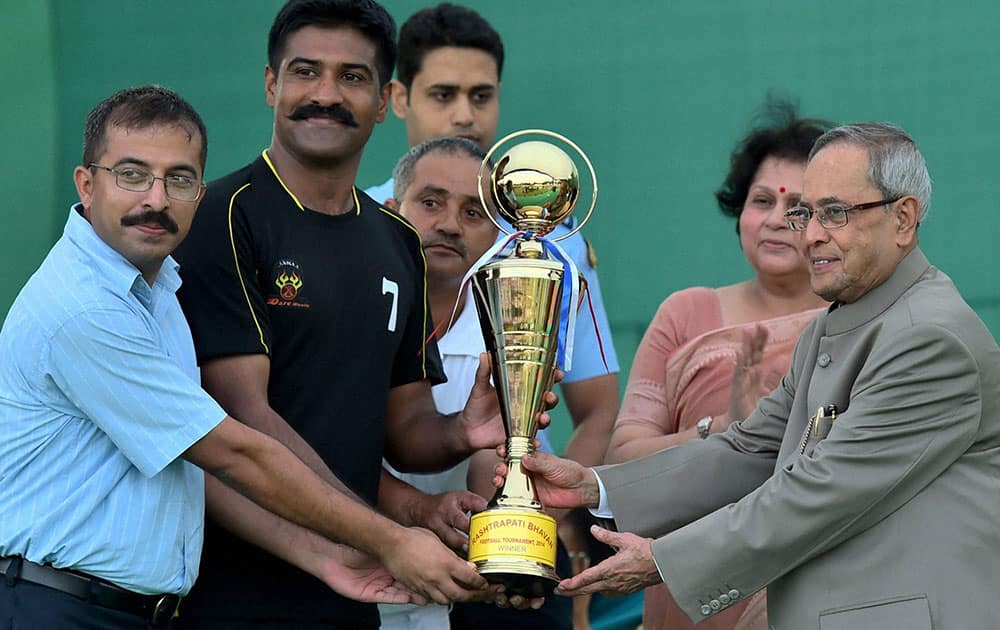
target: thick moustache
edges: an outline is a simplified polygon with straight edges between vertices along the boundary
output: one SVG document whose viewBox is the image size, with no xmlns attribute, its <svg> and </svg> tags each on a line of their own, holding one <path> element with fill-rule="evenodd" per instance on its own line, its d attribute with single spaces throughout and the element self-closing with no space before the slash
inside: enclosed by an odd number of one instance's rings
<svg viewBox="0 0 1000 630">
<path fill-rule="evenodd" d="M 121 220 L 121 225 L 125 227 L 143 225 L 160 227 L 173 234 L 175 234 L 179 231 L 179 227 L 173 219 L 163 211 L 146 211 L 138 214 L 125 216 Z"/>
<path fill-rule="evenodd" d="M 308 105 L 296 109 L 289 115 L 289 119 L 296 121 L 317 118 L 323 118 L 336 121 L 351 127 L 357 127 L 359 126 L 355 118 L 351 112 L 342 107 L 338 106 L 325 107 L 317 105 Z"/>
</svg>

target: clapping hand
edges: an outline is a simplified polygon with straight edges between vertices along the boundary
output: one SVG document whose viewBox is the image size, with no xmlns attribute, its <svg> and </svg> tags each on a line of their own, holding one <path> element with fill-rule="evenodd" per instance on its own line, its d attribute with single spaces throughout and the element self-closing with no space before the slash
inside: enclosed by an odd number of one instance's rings
<svg viewBox="0 0 1000 630">
<path fill-rule="evenodd" d="M 742 330 L 742 342 L 734 363 L 734 369 L 730 392 L 730 404 L 726 414 L 715 416 L 712 432 L 723 432 L 731 422 L 744 420 L 752 413 L 760 399 L 773 387 L 774 374 L 763 374 L 763 357 L 768 337 L 768 330 L 764 325 L 757 324 L 752 331 Z"/>
</svg>

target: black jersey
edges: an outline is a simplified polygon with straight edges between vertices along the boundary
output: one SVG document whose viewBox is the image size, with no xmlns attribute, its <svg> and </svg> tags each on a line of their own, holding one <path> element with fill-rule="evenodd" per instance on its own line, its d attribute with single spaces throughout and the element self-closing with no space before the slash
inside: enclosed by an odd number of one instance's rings
<svg viewBox="0 0 1000 630">
<path fill-rule="evenodd" d="M 199 362 L 222 356 L 263 353 L 270 357 L 269 403 L 316 451 L 339 478 L 373 506 L 376 502 L 385 433 L 387 399 L 390 388 L 426 378 L 435 383 L 444 381 L 437 350 L 433 342 L 424 347 L 432 323 L 426 302 L 425 265 L 418 233 L 404 219 L 355 190 L 356 211 L 339 216 L 307 210 L 284 185 L 265 153 L 251 164 L 211 184 L 197 212 L 190 234 L 176 253 L 184 283 L 178 295 L 191 327 Z M 344 627 L 378 626 L 376 606 L 354 602 L 335 594 L 316 579 L 208 523 L 200 577 L 185 604 L 185 616 L 325 622 Z"/>
</svg>

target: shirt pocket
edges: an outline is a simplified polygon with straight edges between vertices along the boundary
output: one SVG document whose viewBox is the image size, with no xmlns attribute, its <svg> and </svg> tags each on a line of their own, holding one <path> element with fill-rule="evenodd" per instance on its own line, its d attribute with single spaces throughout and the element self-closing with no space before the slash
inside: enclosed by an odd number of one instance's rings
<svg viewBox="0 0 1000 630">
<path fill-rule="evenodd" d="M 930 611 L 926 595 L 921 594 L 896 597 L 828 610 L 820 612 L 819 623 L 820 630 L 858 630 L 864 628 L 904 628 L 908 630 L 932 630 Z"/>
</svg>

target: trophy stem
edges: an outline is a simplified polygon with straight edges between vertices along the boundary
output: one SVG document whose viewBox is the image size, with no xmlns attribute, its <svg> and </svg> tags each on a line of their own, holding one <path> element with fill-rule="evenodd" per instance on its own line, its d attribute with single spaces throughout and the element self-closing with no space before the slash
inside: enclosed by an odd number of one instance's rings
<svg viewBox="0 0 1000 630">
<path fill-rule="evenodd" d="M 541 509 L 541 505 L 536 499 L 531 479 L 523 470 L 520 463 L 523 456 L 534 452 L 533 438 L 523 437 L 510 437 L 507 441 L 507 454 L 508 473 L 504 484 L 496 499 L 496 504 L 500 506 Z"/>
<path fill-rule="evenodd" d="M 577 146 L 561 135 L 534 129 L 509 135 L 488 151 L 479 170 L 479 195 L 485 207 L 495 204 L 498 215 L 506 219 L 519 232 L 508 254 L 509 240 L 502 245 L 501 252 L 472 275 L 472 290 L 485 343 L 491 359 L 492 374 L 507 439 L 507 477 L 486 510 L 470 516 L 469 559 L 489 582 L 505 584 L 507 593 L 537 597 L 550 593 L 559 579 L 556 570 L 557 525 L 555 519 L 543 512 L 531 478 L 521 467 L 523 457 L 533 453 L 539 415 L 545 409 L 545 395 L 552 387 L 556 364 L 564 359 L 559 336 L 570 332 L 575 311 L 564 315 L 564 306 L 574 310 L 578 305 L 563 305 L 564 289 L 576 294 L 577 278 L 566 278 L 574 264 L 545 237 L 571 214 L 579 198 L 580 182 L 577 165 L 562 149 L 548 142 L 526 142 L 513 147 L 494 166 L 490 157 L 509 140 L 529 133 L 552 137 L 573 148 L 588 166 L 593 183 L 593 197 L 586 218 L 569 233 L 575 233 L 588 219 L 596 201 L 597 181 L 590 161 Z M 498 228 L 511 235 L 492 215 L 488 215 Z M 491 169 L 488 186 L 483 186 L 486 171 Z M 563 331 L 563 317 L 571 318 Z M 487 203 L 487 193 L 495 203 Z"/>
</svg>

